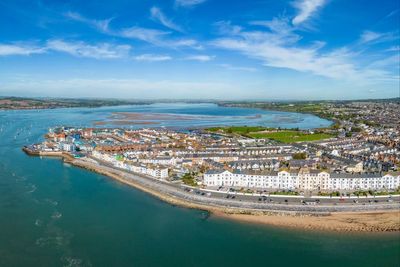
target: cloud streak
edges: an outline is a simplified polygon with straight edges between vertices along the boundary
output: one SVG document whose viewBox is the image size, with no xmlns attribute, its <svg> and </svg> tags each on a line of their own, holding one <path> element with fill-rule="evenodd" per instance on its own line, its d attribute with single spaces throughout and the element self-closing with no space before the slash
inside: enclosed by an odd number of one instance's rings
<svg viewBox="0 0 400 267">
<path fill-rule="evenodd" d="M 0 56 L 12 56 L 17 55 L 22 56 L 26 56 L 34 54 L 41 54 L 46 53 L 46 48 L 34 46 L 26 44 L 0 44 Z"/>
<path fill-rule="evenodd" d="M 136 26 L 117 29 L 111 29 L 110 24 L 112 18 L 104 20 L 96 20 L 87 18 L 77 13 L 69 12 L 65 15 L 71 19 L 78 22 L 84 23 L 94 28 L 100 32 L 112 36 L 130 39 L 134 39 L 149 43 L 157 46 L 175 49 L 180 48 L 190 48 L 198 50 L 203 48 L 196 40 L 188 38 L 171 38 L 171 31 L 167 31 L 155 29 Z M 156 9 L 154 12 L 154 19 L 157 19 L 158 21 L 167 25 L 172 29 L 176 30 L 180 27 L 174 24 L 164 16 L 161 21 L 161 14 Z"/>
<path fill-rule="evenodd" d="M 108 43 L 103 43 L 92 45 L 80 41 L 72 42 L 68 42 L 63 40 L 55 39 L 47 42 L 47 49 L 55 51 L 67 53 L 79 57 L 83 57 L 99 59 L 107 59 L 126 58 L 129 54 L 132 46 L 126 45 L 116 45 Z"/>
<path fill-rule="evenodd" d="M 166 27 L 179 32 L 183 32 L 183 29 L 178 25 L 174 23 L 171 19 L 167 18 L 160 8 L 156 7 L 152 7 L 150 10 L 151 18 L 154 20 L 159 22 Z"/>
<path fill-rule="evenodd" d="M 101 32 L 110 34 L 111 32 L 109 25 L 113 18 L 106 19 L 102 20 L 89 19 L 85 17 L 78 13 L 74 12 L 66 12 L 64 15 L 68 18 L 73 20 L 87 24 Z"/>
<path fill-rule="evenodd" d="M 216 57 L 215 56 L 205 55 L 192 55 L 190 56 L 189 56 L 184 59 L 189 60 L 190 60 L 202 62 L 207 62 L 212 60 Z"/>
<path fill-rule="evenodd" d="M 255 68 L 249 67 L 233 66 L 231 64 L 227 64 L 223 63 L 225 64 L 220 64 L 218 65 L 226 69 L 231 70 L 238 71 L 242 71 L 255 72 L 258 70 Z"/>
<path fill-rule="evenodd" d="M 293 3 L 293 6 L 298 10 L 298 14 L 294 17 L 292 21 L 293 25 L 299 25 L 304 22 L 306 21 L 313 15 L 321 8 L 326 4 L 326 0 L 298 0 Z"/>
<path fill-rule="evenodd" d="M 133 58 L 138 61 L 155 62 L 166 61 L 172 60 L 172 57 L 168 55 L 161 55 L 147 54 L 144 54 L 140 55 Z"/>
<path fill-rule="evenodd" d="M 205 2 L 207 1 L 205 0 L 175 0 L 175 4 L 176 6 L 188 8 L 196 6 Z"/>
<path fill-rule="evenodd" d="M 216 46 L 225 49 L 237 51 L 251 58 L 261 60 L 263 65 L 269 67 L 291 69 L 299 72 L 303 72 L 334 79 L 345 80 L 350 80 L 362 82 L 385 79 L 390 77 L 389 73 L 383 69 L 355 65 L 356 60 L 354 60 L 357 55 L 345 47 L 323 52 L 320 50 L 325 46 L 324 42 L 315 42 L 308 46 L 300 46 L 298 43 L 301 37 L 289 23 L 287 18 L 283 18 L 270 21 L 257 22 L 256 24 L 266 27 L 266 30 L 246 30 L 233 26 L 228 23 L 223 24 L 224 32 L 230 33 L 211 42 Z M 227 29 L 230 25 L 231 30 Z"/>
</svg>

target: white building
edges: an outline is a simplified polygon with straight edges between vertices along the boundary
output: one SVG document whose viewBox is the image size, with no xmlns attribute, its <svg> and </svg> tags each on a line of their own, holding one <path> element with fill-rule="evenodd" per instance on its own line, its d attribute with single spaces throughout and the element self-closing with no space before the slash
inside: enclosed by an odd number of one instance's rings
<svg viewBox="0 0 400 267">
<path fill-rule="evenodd" d="M 400 187 L 400 174 L 387 174 L 383 176 L 376 174 L 358 174 L 334 173 L 311 171 L 289 172 L 287 171 L 273 172 L 266 174 L 250 174 L 245 172 L 237 171 L 231 172 L 227 170 L 210 170 L 204 174 L 204 184 L 207 186 L 226 186 L 239 187 L 271 189 L 292 190 L 300 189 L 303 190 L 325 190 L 329 191 L 342 190 L 392 190 Z"/>
<path fill-rule="evenodd" d="M 150 176 L 160 179 L 164 179 L 168 178 L 168 168 L 164 166 L 159 165 L 145 164 L 136 164 L 122 160 L 117 160 L 115 156 L 115 155 L 110 154 L 106 153 L 101 153 L 97 151 L 93 151 L 92 156 L 103 161 L 109 162 L 111 164 L 119 168 L 126 169 L 133 172 Z"/>
</svg>

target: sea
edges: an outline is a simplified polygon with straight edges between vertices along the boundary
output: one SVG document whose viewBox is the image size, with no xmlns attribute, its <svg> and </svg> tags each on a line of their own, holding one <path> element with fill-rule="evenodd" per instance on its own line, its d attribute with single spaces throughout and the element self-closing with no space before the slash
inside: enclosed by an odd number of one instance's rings
<svg viewBox="0 0 400 267">
<path fill-rule="evenodd" d="M 147 127 L 169 127 L 181 129 L 225 125 L 259 125 L 271 127 L 310 129 L 329 126 L 331 122 L 312 115 L 241 108 L 220 107 L 213 104 L 158 103 L 149 105 L 91 108 L 82 108 L 39 110 L 0 111 L 0 267 L 87 266 L 216 266 L 220 267 L 249 266 L 352 266 L 374 266 L 381 267 L 400 266 L 400 235 L 392 233 L 339 233 L 290 229 L 232 221 L 211 215 L 204 211 L 178 207 L 163 202 L 147 194 L 99 174 L 65 164 L 59 159 L 26 156 L 20 149 L 25 145 L 43 141 L 43 136 L 50 127 L 65 125 L 93 127 L 95 122 L 111 120 L 112 114 L 123 112 L 182 115 L 188 118 L 181 120 L 166 117 Z M 145 125 L 128 124 L 117 127 L 141 128 Z M 111 125 L 101 125 L 96 127 L 114 127 Z"/>
</svg>

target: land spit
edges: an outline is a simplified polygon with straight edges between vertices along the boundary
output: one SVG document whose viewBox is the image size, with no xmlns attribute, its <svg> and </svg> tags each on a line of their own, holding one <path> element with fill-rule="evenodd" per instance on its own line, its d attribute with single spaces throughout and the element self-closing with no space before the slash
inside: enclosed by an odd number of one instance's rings
<svg viewBox="0 0 400 267">
<path fill-rule="evenodd" d="M 45 152 L 33 151 L 27 148 L 22 148 L 27 154 L 35 156 L 61 157 L 66 163 L 102 174 L 154 196 L 170 204 L 193 209 L 204 210 L 218 217 L 237 220 L 242 222 L 269 225 L 279 227 L 295 228 L 299 229 L 350 232 L 400 232 L 400 203 L 391 203 L 368 205 L 340 205 L 332 206 L 326 205 L 308 206 L 300 205 L 266 204 L 248 203 L 231 200 L 215 199 L 205 196 L 194 195 L 183 191 L 169 183 L 141 175 L 135 174 L 108 166 L 91 159 L 77 159 L 65 152 Z"/>
</svg>

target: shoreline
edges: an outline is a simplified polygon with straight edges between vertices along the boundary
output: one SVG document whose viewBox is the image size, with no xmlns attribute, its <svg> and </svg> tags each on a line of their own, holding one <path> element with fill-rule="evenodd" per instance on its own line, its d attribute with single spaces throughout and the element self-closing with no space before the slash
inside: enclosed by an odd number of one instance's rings
<svg viewBox="0 0 400 267">
<path fill-rule="evenodd" d="M 123 172 L 117 169 L 110 171 L 108 167 L 99 165 L 80 159 L 76 159 L 67 153 L 59 152 L 33 152 L 26 148 L 22 150 L 29 155 L 34 156 L 56 157 L 62 158 L 65 163 L 101 174 L 142 191 L 167 203 L 181 207 L 186 208 L 206 211 L 218 218 L 233 220 L 246 223 L 284 228 L 311 230 L 319 230 L 335 232 L 400 232 L 400 212 L 399 208 L 380 210 L 352 211 L 320 212 L 311 211 L 269 210 L 259 210 L 246 208 L 230 207 L 226 207 L 204 203 L 196 203 L 180 197 L 163 192 L 158 191 L 132 179 L 124 178 Z M 152 179 L 150 178 L 145 178 L 139 175 L 134 175 L 143 179 Z"/>
</svg>

